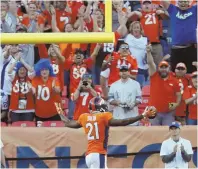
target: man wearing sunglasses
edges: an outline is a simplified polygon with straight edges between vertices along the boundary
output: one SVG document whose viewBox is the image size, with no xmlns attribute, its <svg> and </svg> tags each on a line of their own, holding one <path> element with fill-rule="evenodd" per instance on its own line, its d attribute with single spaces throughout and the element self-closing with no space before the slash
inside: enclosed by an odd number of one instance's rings
<svg viewBox="0 0 198 169">
<path fill-rule="evenodd" d="M 118 52 L 114 52 L 110 55 L 107 56 L 103 62 L 101 76 L 101 84 L 104 96 L 106 96 L 107 98 L 108 92 L 108 86 L 110 87 L 112 83 L 113 83 L 119 80 L 120 78 L 120 74 L 119 76 L 121 64 L 122 65 L 124 65 L 128 66 L 129 72 L 129 74 L 132 79 L 136 79 L 136 76 L 138 72 L 137 60 L 130 54 L 129 45 L 126 43 L 122 43 L 119 48 L 119 50 Z"/>
<path fill-rule="evenodd" d="M 180 91 L 183 96 L 184 89 L 189 85 L 190 76 L 189 78 L 186 74 L 187 72 L 187 70 L 186 65 L 183 63 L 181 62 L 176 65 L 175 73 L 173 75 L 178 81 L 180 87 Z M 184 101 L 185 100 L 181 100 L 181 101 L 180 105 L 176 108 L 175 113 L 175 120 L 181 122 L 182 125 L 185 125 L 186 123 L 186 105 Z"/>
<path fill-rule="evenodd" d="M 151 120 L 152 125 L 158 126 L 161 125 L 170 125 L 174 120 L 175 122 L 175 116 L 174 118 L 176 108 L 178 107 L 181 101 L 181 92 L 179 84 L 177 80 L 172 74 L 170 71 L 170 67 L 169 63 L 165 61 L 161 61 L 157 68 L 155 64 L 151 53 L 152 50 L 151 45 L 147 45 L 147 62 L 149 67 L 150 85 L 150 95 L 149 104 L 154 105 L 157 109 L 157 114 L 155 118 Z"/>
</svg>

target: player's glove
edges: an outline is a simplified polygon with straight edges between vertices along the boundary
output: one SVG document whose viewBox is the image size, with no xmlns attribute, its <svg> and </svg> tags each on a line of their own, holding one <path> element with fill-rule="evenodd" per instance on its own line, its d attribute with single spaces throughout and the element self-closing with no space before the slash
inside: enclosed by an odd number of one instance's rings
<svg viewBox="0 0 198 169">
<path fill-rule="evenodd" d="M 146 118 L 153 119 L 156 117 L 156 113 L 157 111 L 155 107 L 153 106 L 147 106 L 144 111 L 142 115 Z"/>
</svg>

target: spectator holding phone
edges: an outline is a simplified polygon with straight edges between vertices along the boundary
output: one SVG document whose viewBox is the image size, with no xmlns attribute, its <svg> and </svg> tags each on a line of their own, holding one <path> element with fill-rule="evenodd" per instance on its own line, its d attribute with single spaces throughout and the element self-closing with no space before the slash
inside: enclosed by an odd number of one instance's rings
<svg viewBox="0 0 198 169">
<path fill-rule="evenodd" d="M 74 93 L 73 92 L 71 97 L 73 101 L 75 101 L 76 106 L 75 107 L 74 115 L 73 119 L 76 120 L 78 120 L 79 116 L 84 113 L 89 113 L 88 105 L 90 100 L 94 97 L 98 96 L 99 95 L 95 89 L 94 88 L 92 80 L 92 75 L 87 73 L 85 73 L 82 77 L 82 78 L 78 86 L 78 87 Z"/>
</svg>

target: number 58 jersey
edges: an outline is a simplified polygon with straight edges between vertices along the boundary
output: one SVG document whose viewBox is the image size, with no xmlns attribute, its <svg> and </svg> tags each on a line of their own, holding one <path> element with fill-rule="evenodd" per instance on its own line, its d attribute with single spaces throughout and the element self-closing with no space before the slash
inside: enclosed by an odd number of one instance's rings
<svg viewBox="0 0 198 169">
<path fill-rule="evenodd" d="M 86 155 L 90 154 L 91 153 L 107 154 L 107 149 L 109 130 L 109 124 L 108 126 L 109 120 L 113 119 L 112 118 L 112 113 L 108 112 L 106 112 L 102 113 L 90 114 L 86 113 L 81 115 L 78 120 L 78 123 L 83 127 L 88 140 L 88 145 Z"/>
</svg>

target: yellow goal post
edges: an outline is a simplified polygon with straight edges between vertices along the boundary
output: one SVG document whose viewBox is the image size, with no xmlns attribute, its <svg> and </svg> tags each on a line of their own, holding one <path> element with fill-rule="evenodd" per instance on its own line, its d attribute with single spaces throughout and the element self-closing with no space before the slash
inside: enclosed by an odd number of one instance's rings
<svg viewBox="0 0 198 169">
<path fill-rule="evenodd" d="M 105 32 L 96 32 L 76 33 L 1 33 L 1 44 L 42 44 L 61 43 L 113 43 L 114 41 L 114 33 L 112 33 L 112 0 L 105 0 Z"/>
</svg>

